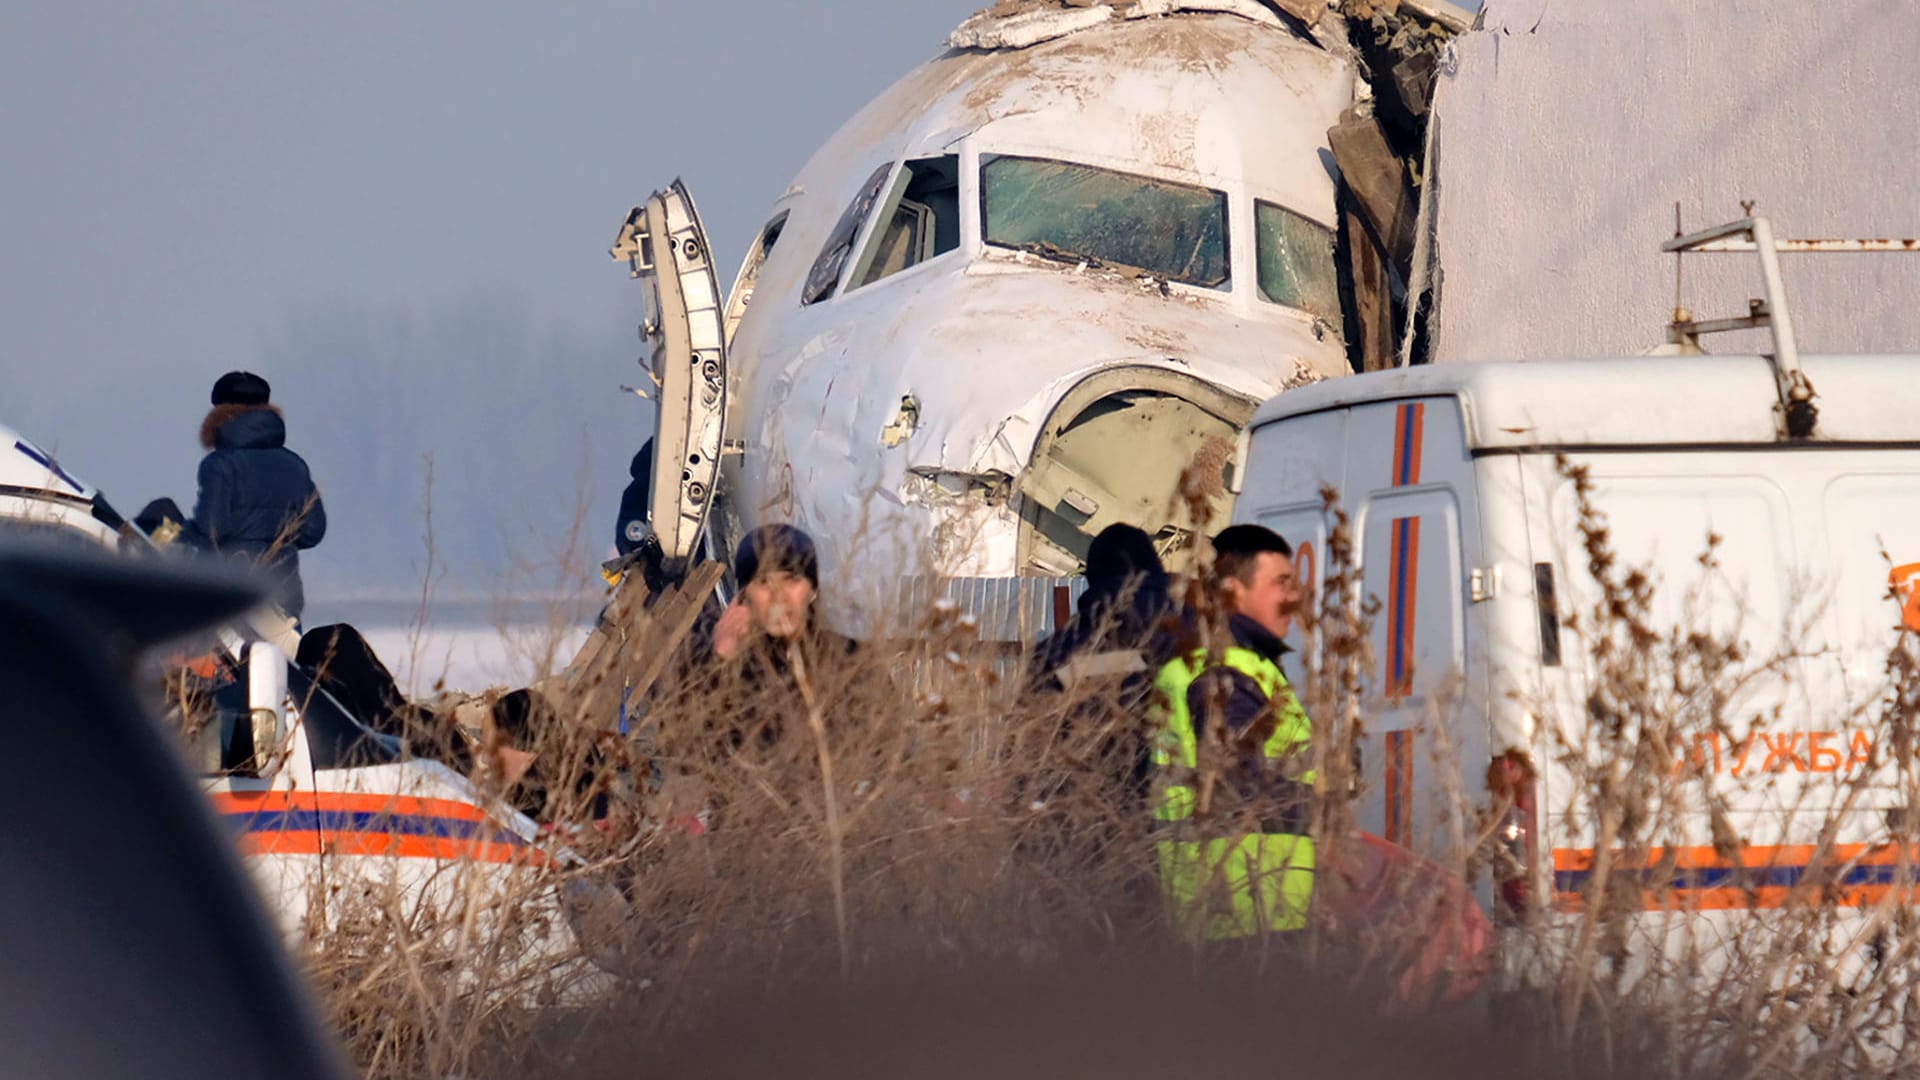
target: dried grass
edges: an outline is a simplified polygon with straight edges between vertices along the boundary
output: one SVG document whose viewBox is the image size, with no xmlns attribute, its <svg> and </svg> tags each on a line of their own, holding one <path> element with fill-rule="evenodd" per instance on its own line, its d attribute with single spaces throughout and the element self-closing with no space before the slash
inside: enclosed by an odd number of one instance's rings
<svg viewBox="0 0 1920 1080">
<path fill-rule="evenodd" d="M 849 656 L 799 655 L 796 681 L 759 687 L 686 656 L 684 608 L 616 603 L 609 646 L 569 678 L 549 681 L 532 749 L 545 819 L 570 824 L 566 859 L 426 905 L 395 885 L 332 896 L 306 941 L 309 970 L 341 1033 L 368 1076 L 731 1075 L 751 1069 L 815 1074 L 1145 1073 L 1285 1071 L 1292 1075 L 1777 1076 L 1896 1075 L 1920 1067 L 1911 972 L 1919 969 L 1910 887 L 1913 813 L 1888 815 L 1865 841 L 1900 855 L 1883 898 L 1846 909 L 1828 903 L 1859 858 L 1837 840 L 1861 841 L 1857 803 L 1870 784 L 1912 808 L 1920 665 L 1909 633 L 1888 656 L 1886 689 L 1871 716 L 1835 717 L 1829 727 L 1871 725 L 1887 759 L 1790 813 L 1821 824 L 1814 865 L 1779 906 L 1719 921 L 1722 938 L 1651 944 L 1672 921 L 1649 907 L 1684 906 L 1669 852 L 1710 819 L 1713 844 L 1731 850 L 1741 840 L 1713 774 L 1688 755 L 1700 736 L 1742 737 L 1751 682 L 1781 673 L 1795 659 L 1747 657 L 1726 633 L 1658 625 L 1649 615 L 1656 582 L 1618 559 L 1583 475 L 1567 467 L 1581 494 L 1580 554 L 1599 584 L 1599 602 L 1569 622 L 1594 691 L 1572 719 L 1536 701 L 1552 753 L 1532 766 L 1557 778 L 1555 811 L 1587 824 L 1601 853 L 1577 903 L 1545 897 L 1501 920 L 1498 977 L 1444 1006 L 1438 986 L 1475 986 L 1479 973 L 1435 969 L 1437 927 L 1456 921 L 1426 881 L 1384 882 L 1323 873 L 1315 926 L 1295 936 L 1198 951 L 1173 947 L 1161 923 L 1149 813 L 1124 781 L 1148 727 L 1097 681 L 1041 696 L 1009 677 L 1006 652 L 948 609 L 905 614 L 911 632 Z M 1313 821 L 1329 866 L 1339 864 L 1362 784 L 1355 753 L 1368 739 L 1373 604 L 1360 597 L 1350 531 L 1331 491 L 1326 585 L 1306 615 L 1312 673 L 1300 681 L 1320 764 Z M 1509 853 L 1498 840 L 1506 808 L 1448 743 L 1452 705 L 1439 701 L 1427 724 L 1449 784 L 1423 838 L 1445 868 L 1480 886 Z M 602 965 L 627 974 L 610 992 L 583 1001 L 578 957 L 543 957 L 526 945 L 559 915 L 555 892 L 591 894 L 570 918 Z M 608 729 L 628 683 L 647 684 L 626 737 Z M 1215 598 L 1191 591 L 1202 641 L 1222 634 Z M 1194 520 L 1206 518 L 1199 478 L 1193 481 Z M 1331 918 L 1365 901 L 1367 920 Z"/>
</svg>

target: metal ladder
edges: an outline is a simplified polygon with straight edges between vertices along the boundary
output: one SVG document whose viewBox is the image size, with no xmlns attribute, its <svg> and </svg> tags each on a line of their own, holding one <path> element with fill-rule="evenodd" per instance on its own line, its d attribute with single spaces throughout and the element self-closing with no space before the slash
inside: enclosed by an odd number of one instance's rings
<svg viewBox="0 0 1920 1080">
<path fill-rule="evenodd" d="M 1770 331 L 1773 343 L 1772 363 L 1779 397 L 1779 415 L 1783 432 L 1788 438 L 1805 439 L 1814 435 L 1819 418 L 1815 391 L 1801 366 L 1792 321 L 1788 311 L 1778 257 L 1782 253 L 1920 253 L 1920 239 L 1822 240 L 1776 240 L 1769 219 L 1753 216 L 1754 202 L 1742 201 L 1743 219 L 1686 235 L 1681 232 L 1677 204 L 1675 237 L 1661 245 L 1661 251 L 1675 255 L 1675 304 L 1667 341 L 1683 352 L 1701 353 L 1698 338 L 1703 334 L 1764 327 Z M 1757 252 L 1765 298 L 1749 300 L 1749 313 L 1744 317 L 1698 320 L 1682 301 L 1682 258 L 1688 253 L 1740 253 Z"/>
</svg>

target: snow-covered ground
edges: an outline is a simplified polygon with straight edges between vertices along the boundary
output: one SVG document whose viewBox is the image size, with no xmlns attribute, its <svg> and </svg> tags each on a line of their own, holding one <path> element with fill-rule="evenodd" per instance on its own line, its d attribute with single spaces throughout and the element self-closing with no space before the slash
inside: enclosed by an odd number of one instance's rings
<svg viewBox="0 0 1920 1080">
<path fill-rule="evenodd" d="M 476 692 L 495 686 L 518 687 L 563 668 L 584 642 L 590 628 L 585 625 L 520 624 L 482 625 L 467 623 L 430 623 L 423 628 L 403 625 L 365 626 L 359 627 L 376 653 L 391 670 L 403 691 L 410 697 L 430 696 L 438 688 Z"/>
<path fill-rule="evenodd" d="M 423 608 L 418 600 L 398 597 L 383 601 L 312 599 L 304 621 L 308 630 L 334 623 L 347 623 L 358 629 L 410 698 L 428 697 L 440 688 L 475 693 L 494 687 L 518 687 L 564 668 L 585 641 L 603 597 L 589 595 L 567 598 L 504 598 L 470 601 L 437 599 Z"/>
</svg>

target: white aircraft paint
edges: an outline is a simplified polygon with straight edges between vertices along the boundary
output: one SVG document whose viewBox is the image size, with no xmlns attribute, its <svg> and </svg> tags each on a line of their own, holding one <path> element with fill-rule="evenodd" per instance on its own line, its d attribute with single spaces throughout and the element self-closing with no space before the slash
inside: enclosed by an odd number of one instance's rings
<svg viewBox="0 0 1920 1080">
<path fill-rule="evenodd" d="M 722 552 L 758 523 L 789 520 L 820 542 L 826 574 L 844 586 L 828 597 L 829 615 L 853 629 L 863 621 L 862 585 L 884 604 L 896 580 L 919 573 L 1004 578 L 1045 568 L 1022 556 L 1019 483 L 1058 404 L 1089 377 L 1133 368 L 1150 374 L 1142 380 L 1119 374 L 1107 392 L 1148 385 L 1154 372 L 1176 372 L 1246 411 L 1286 388 L 1349 370 L 1338 324 L 1267 300 L 1259 292 L 1255 262 L 1254 200 L 1276 204 L 1330 229 L 1336 222 L 1327 130 L 1354 101 L 1356 78 L 1349 61 L 1277 24 L 1212 13 L 1101 23 L 1021 49 L 952 50 L 911 72 L 856 115 L 818 150 L 770 211 L 762 235 L 779 232 L 770 252 L 750 251 L 730 301 L 728 440 L 714 548 Z M 980 166 L 998 154 L 1044 158 L 1214 189 L 1226 195 L 1230 281 L 1220 288 L 1138 281 L 1133 273 L 1065 263 L 983 242 Z M 880 170 L 954 154 L 959 178 L 957 246 L 877 281 L 852 288 L 853 266 L 829 299 L 801 302 L 808 275 L 847 206 Z M 997 478 L 1017 490 L 1011 499 L 964 493 Z M 855 236 L 856 258 L 885 214 L 873 213 Z M 1058 574 L 1074 566 L 1055 553 Z"/>
</svg>

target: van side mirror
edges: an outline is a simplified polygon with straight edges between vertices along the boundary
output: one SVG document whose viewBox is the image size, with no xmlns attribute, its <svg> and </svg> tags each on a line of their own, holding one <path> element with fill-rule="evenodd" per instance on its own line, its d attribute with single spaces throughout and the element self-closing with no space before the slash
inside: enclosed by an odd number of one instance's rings
<svg viewBox="0 0 1920 1080">
<path fill-rule="evenodd" d="M 243 649 L 243 659 L 247 673 L 247 713 L 253 751 L 247 770 L 257 776 L 270 776 L 278 765 L 277 758 L 283 748 L 287 726 L 287 659 L 279 648 L 267 642 L 253 642 Z"/>
</svg>

